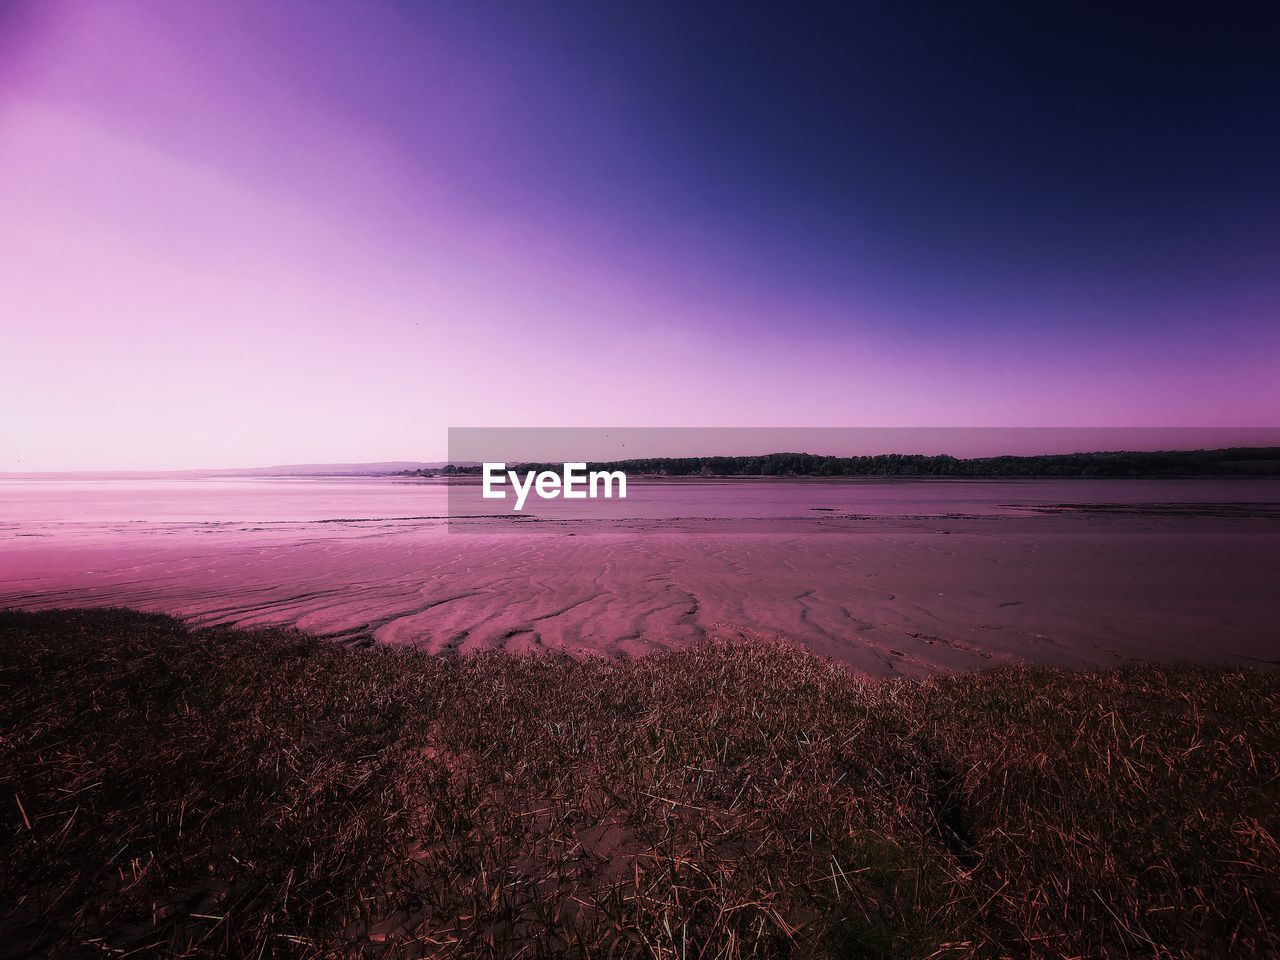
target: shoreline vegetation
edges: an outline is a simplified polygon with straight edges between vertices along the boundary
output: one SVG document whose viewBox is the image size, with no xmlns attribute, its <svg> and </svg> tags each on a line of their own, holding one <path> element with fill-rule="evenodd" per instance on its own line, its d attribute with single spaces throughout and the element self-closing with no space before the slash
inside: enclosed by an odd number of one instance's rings
<svg viewBox="0 0 1280 960">
<path fill-rule="evenodd" d="M 1246 447 L 1188 451 L 1122 451 L 1033 456 L 1004 456 L 962 459 L 946 455 L 894 454 L 869 456 L 839 457 L 805 453 L 775 453 L 757 456 L 668 457 L 586 462 L 586 470 L 619 471 L 638 476 L 705 478 L 756 477 L 979 478 L 1065 478 L 1160 477 L 1258 475 L 1280 476 L 1280 447 Z M 395 472 L 394 476 L 425 477 L 478 476 L 484 471 L 482 464 L 464 463 Z M 512 465 L 525 470 L 560 470 L 564 463 L 523 462 Z"/>
<path fill-rule="evenodd" d="M 693 648 L 632 659 L 432 654 L 405 648 L 356 648 L 289 630 L 194 629 L 171 617 L 114 609 L 0 613 L 0 818 L 0 956 L 365 957 L 1129 957 L 1274 956 L 1280 948 L 1280 677 L 1273 673 L 1154 663 L 1084 671 L 1019 667 L 918 679 L 868 679 L 779 641 L 727 626 Z"/>
</svg>

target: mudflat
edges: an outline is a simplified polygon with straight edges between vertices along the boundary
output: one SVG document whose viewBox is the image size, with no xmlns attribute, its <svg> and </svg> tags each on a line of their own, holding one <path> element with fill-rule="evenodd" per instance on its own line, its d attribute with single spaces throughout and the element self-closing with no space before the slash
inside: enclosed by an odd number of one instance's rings
<svg viewBox="0 0 1280 960">
<path fill-rule="evenodd" d="M 1141 658 L 1265 666 L 1280 659 L 1272 599 L 1280 590 L 1280 483 L 1273 479 L 1140 481 L 635 483 L 633 499 L 591 519 L 484 517 L 449 521 L 444 484 L 376 478 L 312 480 L 256 479 L 209 481 L 6 482 L 0 493 L 0 607 L 123 606 L 181 616 L 196 624 L 285 625 L 350 641 L 413 645 L 430 651 L 553 650 L 626 656 L 683 647 L 720 628 L 742 628 L 777 636 L 874 674 L 915 673 L 1023 662 L 1060 665 L 1113 664 Z"/>
</svg>

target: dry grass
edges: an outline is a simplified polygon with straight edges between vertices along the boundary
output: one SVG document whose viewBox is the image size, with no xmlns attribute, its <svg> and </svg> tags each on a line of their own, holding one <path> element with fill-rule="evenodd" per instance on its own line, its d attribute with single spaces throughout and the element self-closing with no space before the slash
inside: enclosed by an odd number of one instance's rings
<svg viewBox="0 0 1280 960">
<path fill-rule="evenodd" d="M 351 649 L 286 631 L 191 631 L 173 619 L 116 611 L 0 615 L 0 731 L 0 954 L 45 956 L 846 957 L 1076 956 L 1105 957 L 1276 955 L 1280 906 L 1280 679 L 1271 674 L 1150 665 L 1097 673 L 1018 669 L 917 681 L 874 682 L 777 643 L 730 635 L 692 650 L 631 661 L 433 656 L 405 650 Z"/>
</svg>

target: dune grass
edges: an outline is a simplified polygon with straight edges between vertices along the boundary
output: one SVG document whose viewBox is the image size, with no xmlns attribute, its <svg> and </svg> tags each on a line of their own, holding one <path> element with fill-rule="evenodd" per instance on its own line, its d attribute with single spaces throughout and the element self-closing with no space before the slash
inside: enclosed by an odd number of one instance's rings
<svg viewBox="0 0 1280 960">
<path fill-rule="evenodd" d="M 872 681 L 791 648 L 730 631 L 691 650 L 626 661 L 487 655 L 462 658 L 391 649 L 351 649 L 289 631 L 192 630 L 171 618 L 112 610 L 0 615 L 0 953 L 7 956 L 372 957 L 1024 957 L 1260 957 L 1280 951 L 1280 679 L 1274 674 L 1144 665 L 1091 673 L 1019 668 L 919 681 Z"/>
</svg>

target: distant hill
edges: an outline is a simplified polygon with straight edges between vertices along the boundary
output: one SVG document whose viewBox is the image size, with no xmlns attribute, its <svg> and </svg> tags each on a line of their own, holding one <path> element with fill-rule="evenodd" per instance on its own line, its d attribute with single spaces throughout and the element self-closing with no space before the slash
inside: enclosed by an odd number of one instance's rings
<svg viewBox="0 0 1280 960">
<path fill-rule="evenodd" d="M 1002 456 L 964 459 L 943 455 L 903 454 L 845 457 L 803 453 L 774 453 L 763 455 L 636 459 L 589 463 L 589 469 L 622 470 L 633 476 L 680 477 L 935 477 L 1136 477 L 1233 475 L 1280 475 L 1280 447 L 1246 447 L 1187 451 L 1116 451 L 1034 456 Z M 163 479 L 386 476 L 425 477 L 480 475 L 483 466 L 477 463 L 386 461 L 382 462 L 296 464 L 246 468 L 199 469 L 166 471 L 100 471 L 0 472 L 0 479 Z M 562 470 L 563 463 L 522 463 L 520 468 Z"/>
<path fill-rule="evenodd" d="M 802 453 L 775 453 L 758 456 L 726 456 L 679 458 L 649 458 L 589 463 L 589 469 L 621 470 L 635 476 L 696 477 L 914 477 L 926 478 L 1003 477 L 1145 477 L 1227 475 L 1280 475 L 1280 447 L 1176 451 L 1114 451 L 1035 456 L 1004 456 L 961 459 L 946 455 L 899 454 L 841 457 Z M 481 465 L 448 465 L 405 471 L 405 475 L 422 476 L 476 475 L 482 471 Z M 525 463 L 520 468 L 562 470 L 562 463 Z"/>
</svg>

